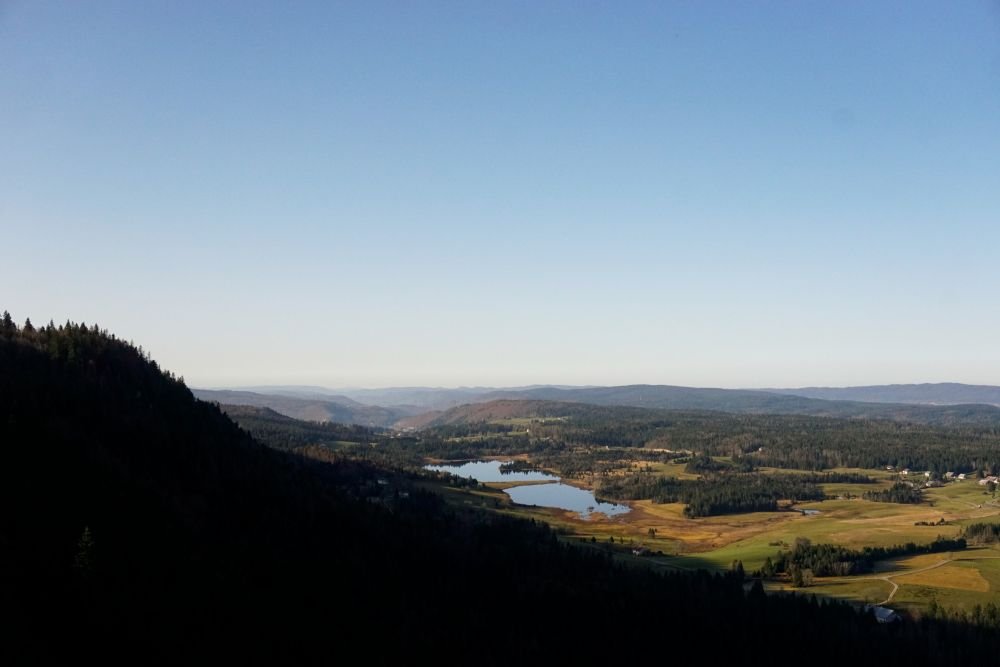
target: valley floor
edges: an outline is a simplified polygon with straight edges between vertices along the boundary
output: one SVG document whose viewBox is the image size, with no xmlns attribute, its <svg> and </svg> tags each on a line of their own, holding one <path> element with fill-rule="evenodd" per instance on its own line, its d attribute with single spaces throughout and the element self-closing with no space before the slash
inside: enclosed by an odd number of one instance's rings
<svg viewBox="0 0 1000 667">
<path fill-rule="evenodd" d="M 861 499 L 861 495 L 873 486 L 860 484 L 824 484 L 824 491 L 834 499 L 782 507 L 782 511 L 735 514 L 692 519 L 684 516 L 681 503 L 657 504 L 648 500 L 630 501 L 631 513 L 610 518 L 596 513 L 586 521 L 574 512 L 512 504 L 502 490 L 511 484 L 495 483 L 473 490 L 448 488 L 445 492 L 455 502 L 478 505 L 513 515 L 547 521 L 569 540 L 615 549 L 620 558 L 658 567 L 685 570 L 704 568 L 715 570 L 729 569 L 734 561 L 741 561 L 748 573 L 760 568 L 766 559 L 791 548 L 797 538 L 808 538 L 813 544 L 833 544 L 850 548 L 887 547 L 908 543 L 927 544 L 939 536 L 956 538 L 970 522 L 1000 522 L 1000 504 L 972 479 L 925 490 L 926 502 L 914 505 L 876 502 Z M 977 605 L 1000 602 L 1000 549 L 971 547 L 964 551 L 920 555 L 880 562 L 875 573 L 866 576 L 816 578 L 811 586 L 796 591 L 865 603 L 890 604 L 896 608 L 925 612 L 932 600 L 941 606 L 969 611 Z M 888 487 L 892 483 L 884 470 L 841 470 L 862 473 L 880 480 L 879 487 Z M 657 472 L 683 477 L 683 465 L 662 464 Z M 792 590 L 788 583 L 778 581 L 768 582 L 769 591 Z M 589 489 L 595 485 L 586 478 L 563 480 Z M 646 549 L 642 557 L 633 556 L 633 549 Z M 800 510 L 816 510 L 817 514 L 805 514 Z"/>
</svg>

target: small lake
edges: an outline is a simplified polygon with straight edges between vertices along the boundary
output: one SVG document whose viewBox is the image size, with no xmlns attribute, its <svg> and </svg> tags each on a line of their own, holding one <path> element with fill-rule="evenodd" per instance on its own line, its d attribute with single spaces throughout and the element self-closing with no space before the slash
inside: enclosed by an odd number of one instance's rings
<svg viewBox="0 0 1000 667">
<path fill-rule="evenodd" d="M 609 516 L 624 514 L 632 510 L 628 505 L 601 502 L 597 500 L 592 492 L 562 483 L 558 477 L 539 471 L 532 471 L 503 473 L 500 469 L 503 461 L 476 461 L 455 465 L 427 465 L 424 469 L 449 473 L 463 477 L 473 478 L 480 482 L 550 482 L 543 484 L 533 484 L 508 488 L 504 492 L 517 504 L 538 506 L 578 512 L 581 518 L 589 519 L 591 514 L 600 513 Z"/>
<path fill-rule="evenodd" d="M 608 516 L 612 516 L 627 513 L 631 508 L 625 505 L 601 502 L 597 500 L 591 491 L 558 482 L 556 483 L 511 487 L 505 491 L 514 502 L 523 505 L 533 505 L 563 509 L 578 512 L 583 519 L 589 519 L 592 513 L 602 513 Z"/>
<path fill-rule="evenodd" d="M 494 461 L 472 461 L 463 463 L 459 465 L 427 465 L 425 469 L 453 474 L 457 476 L 475 479 L 481 483 L 490 482 L 544 481 L 559 481 L 558 477 L 539 471 L 509 472 L 501 472 L 501 465 L 506 462 L 493 460 Z"/>
</svg>

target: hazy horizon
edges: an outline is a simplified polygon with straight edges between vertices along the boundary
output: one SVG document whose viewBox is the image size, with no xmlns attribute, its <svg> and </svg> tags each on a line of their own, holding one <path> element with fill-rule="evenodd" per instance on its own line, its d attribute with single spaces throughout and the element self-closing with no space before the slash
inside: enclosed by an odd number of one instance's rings
<svg viewBox="0 0 1000 667">
<path fill-rule="evenodd" d="M 0 306 L 19 319 L 94 322 L 148 349 L 156 360 L 195 387 L 282 384 L 377 387 L 665 384 L 720 388 L 841 386 L 941 382 L 999 385 L 1000 183 L 1000 8 L 992 1 L 965 2 L 727 3 L 387 3 L 213 4 L 196 2 L 2 3 L 0 9 L 0 228 L 4 245 Z"/>
<path fill-rule="evenodd" d="M 521 385 L 486 385 L 482 384 L 464 385 L 391 385 L 369 386 L 347 385 L 342 386 L 281 384 L 207 385 L 196 385 L 188 383 L 191 387 L 207 390 L 254 391 L 273 390 L 302 391 L 317 390 L 330 393 L 343 392 L 374 391 L 399 389 L 404 390 L 510 390 L 549 387 L 573 389 L 610 387 L 615 386 L 673 386 L 696 389 L 728 389 L 750 391 L 765 391 L 773 390 L 782 391 L 796 389 L 842 389 L 872 386 L 909 386 L 955 384 L 973 387 L 1000 387 L 996 385 L 943 381 L 939 382 L 881 383 L 870 385 L 845 385 L 837 386 L 823 385 L 773 386 L 769 387 L 733 386 L 709 386 L 679 385 L 668 383 L 637 382 L 618 385 L 541 383 Z"/>
</svg>

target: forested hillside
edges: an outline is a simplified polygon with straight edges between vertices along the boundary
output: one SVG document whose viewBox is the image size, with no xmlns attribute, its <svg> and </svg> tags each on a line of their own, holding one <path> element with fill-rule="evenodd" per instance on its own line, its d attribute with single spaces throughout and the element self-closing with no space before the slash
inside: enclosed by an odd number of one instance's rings
<svg viewBox="0 0 1000 667">
<path fill-rule="evenodd" d="M 476 662 L 483 663 L 659 658 L 664 630 L 694 647 L 709 646 L 721 636 L 746 655 L 820 655 L 826 659 L 892 662 L 906 649 L 907 663 L 966 664 L 997 644 L 995 629 L 927 620 L 886 627 L 846 605 L 763 595 L 759 585 L 744 586 L 739 574 L 658 574 L 644 567 L 616 567 L 602 551 L 572 547 L 542 525 L 452 507 L 412 485 L 404 474 L 333 456 L 325 464 L 262 446 L 212 404 L 196 400 L 180 379 L 161 369 L 140 349 L 86 324 L 17 327 L 7 315 L 0 323 L 0 570 L 1 654 L 5 664 L 127 659 L 133 663 L 168 661 L 338 662 L 358 655 L 375 664 Z M 585 630 L 601 636 L 581 642 Z"/>
<path fill-rule="evenodd" d="M 353 424 L 345 424 L 330 422 L 317 422 L 297 420 L 278 413 L 268 408 L 239 405 L 219 405 L 220 409 L 231 419 L 252 435 L 254 439 L 275 448 L 291 451 L 301 447 L 312 445 L 322 445 L 335 446 L 342 443 L 370 443 L 380 440 L 383 436 L 379 430 Z"/>
<path fill-rule="evenodd" d="M 511 399 L 578 402 L 597 405 L 637 407 L 678 410 L 706 410 L 745 414 L 780 414 L 892 420 L 943 426 L 961 425 L 1000 426 L 1000 408 L 988 405 L 914 405 L 838 400 L 830 400 L 756 390 L 741 390 L 683 387 L 663 385 L 626 385 L 628 386 L 566 388 L 546 387 L 524 390 L 503 390 L 484 395 L 479 400 Z"/>
<path fill-rule="evenodd" d="M 740 415 L 715 412 L 670 411 L 543 401 L 500 400 L 455 408 L 436 417 L 421 433 L 428 441 L 495 431 L 509 420 L 532 420 L 520 446 L 537 451 L 579 446 L 643 447 L 735 457 L 752 465 L 814 470 L 838 467 L 879 468 L 889 466 L 924 470 L 964 472 L 1000 470 L 1000 427 L 946 427 L 882 420 L 850 419 L 789 415 Z M 447 458 L 447 443 L 436 454 Z M 458 443 L 468 451 L 469 442 Z"/>
</svg>

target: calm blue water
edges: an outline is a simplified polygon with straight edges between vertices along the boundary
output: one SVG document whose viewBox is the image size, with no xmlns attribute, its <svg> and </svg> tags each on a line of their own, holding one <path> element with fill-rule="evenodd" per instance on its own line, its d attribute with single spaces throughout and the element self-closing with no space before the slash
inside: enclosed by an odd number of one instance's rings
<svg viewBox="0 0 1000 667">
<path fill-rule="evenodd" d="M 591 491 L 560 483 L 512 487 L 505 491 L 515 503 L 526 505 L 535 505 L 556 508 L 578 512 L 583 519 L 588 519 L 592 513 L 602 513 L 608 516 L 623 514 L 630 511 L 630 506 L 599 502 Z"/>
<path fill-rule="evenodd" d="M 626 505 L 599 502 L 591 491 L 561 483 L 558 477 L 538 471 L 508 473 L 504 474 L 500 472 L 501 461 L 477 461 L 454 465 L 427 465 L 425 469 L 449 473 L 486 482 L 547 481 L 552 483 L 510 487 L 504 491 L 517 504 L 554 508 L 578 512 L 583 519 L 589 519 L 591 514 L 600 513 L 611 516 L 627 513 L 631 508 Z"/>
<path fill-rule="evenodd" d="M 558 481 L 559 478 L 549 474 L 537 471 L 501 473 L 500 467 L 504 461 L 475 461 L 456 465 L 427 465 L 424 469 L 449 473 L 462 477 L 472 478 L 482 482 L 548 481 Z"/>
</svg>

